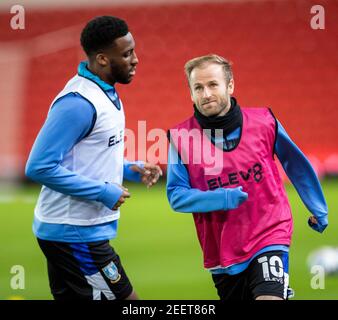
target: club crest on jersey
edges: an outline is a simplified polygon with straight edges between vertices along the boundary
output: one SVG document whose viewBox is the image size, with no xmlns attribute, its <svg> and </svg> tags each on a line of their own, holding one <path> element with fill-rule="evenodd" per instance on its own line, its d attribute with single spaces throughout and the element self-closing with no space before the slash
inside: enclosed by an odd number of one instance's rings
<svg viewBox="0 0 338 320">
<path fill-rule="evenodd" d="M 105 275 L 111 282 L 111 283 L 115 283 L 119 281 L 121 277 L 121 275 L 119 274 L 117 266 L 111 261 L 106 267 L 102 268 L 102 270 Z"/>
</svg>

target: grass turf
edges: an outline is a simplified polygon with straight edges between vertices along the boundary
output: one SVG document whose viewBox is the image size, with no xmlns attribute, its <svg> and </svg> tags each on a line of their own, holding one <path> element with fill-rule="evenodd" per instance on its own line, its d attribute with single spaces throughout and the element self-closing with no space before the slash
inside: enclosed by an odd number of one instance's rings
<svg viewBox="0 0 338 320">
<path fill-rule="evenodd" d="M 132 184 L 128 185 L 133 197 L 123 206 L 118 235 L 111 243 L 120 256 L 125 269 L 141 299 L 218 299 L 209 273 L 202 268 L 202 258 L 191 215 L 174 213 L 167 203 L 164 184 L 160 184 L 148 190 L 142 186 Z M 0 255 L 0 299 L 16 299 L 21 297 L 25 299 L 51 299 L 48 282 L 45 260 L 31 231 L 34 204 L 39 192 L 38 187 L 20 188 L 14 192 L 2 191 L 0 195 L 0 212 L 1 216 L 0 239 L 1 246 Z M 322 185 L 329 207 L 329 226 L 323 234 L 316 233 L 306 225 L 309 214 L 292 186 L 286 186 L 293 212 L 295 227 L 290 256 L 290 286 L 295 289 L 296 294 L 295 299 L 338 299 L 338 277 L 325 277 L 325 289 L 312 289 L 310 284 L 312 276 L 306 264 L 306 258 L 312 250 L 325 245 L 337 245 L 336 231 L 338 226 L 338 218 L 335 214 L 338 210 L 338 200 L 337 196 L 338 180 L 325 180 Z M 15 280 L 15 274 L 10 273 L 13 265 L 22 265 L 25 270 L 25 289 L 14 290 L 11 286 Z"/>
</svg>

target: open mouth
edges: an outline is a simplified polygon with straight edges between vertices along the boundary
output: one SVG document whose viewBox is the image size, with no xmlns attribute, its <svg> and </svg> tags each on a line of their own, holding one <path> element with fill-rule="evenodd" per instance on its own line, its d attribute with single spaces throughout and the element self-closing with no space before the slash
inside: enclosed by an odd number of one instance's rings
<svg viewBox="0 0 338 320">
<path fill-rule="evenodd" d="M 136 68 L 132 69 L 131 70 L 129 73 L 130 76 L 134 76 L 136 73 Z"/>
</svg>

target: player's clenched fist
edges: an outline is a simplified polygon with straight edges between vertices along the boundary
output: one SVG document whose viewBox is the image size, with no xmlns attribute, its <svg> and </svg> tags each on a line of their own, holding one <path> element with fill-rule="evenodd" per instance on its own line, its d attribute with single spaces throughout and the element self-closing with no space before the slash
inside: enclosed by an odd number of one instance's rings
<svg viewBox="0 0 338 320">
<path fill-rule="evenodd" d="M 122 194 L 113 208 L 113 210 L 117 210 L 126 200 L 128 197 L 129 199 L 131 195 L 130 194 L 128 191 L 128 189 L 121 185 L 118 186 L 123 190 Z"/>
</svg>

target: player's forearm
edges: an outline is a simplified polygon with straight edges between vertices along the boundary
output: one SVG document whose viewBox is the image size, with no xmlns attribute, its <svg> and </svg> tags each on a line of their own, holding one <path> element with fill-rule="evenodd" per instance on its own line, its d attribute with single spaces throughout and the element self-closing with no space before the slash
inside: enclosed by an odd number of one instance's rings
<svg viewBox="0 0 338 320">
<path fill-rule="evenodd" d="M 313 168 L 306 158 L 300 157 L 296 157 L 291 161 L 286 164 L 284 169 L 287 175 L 297 191 L 304 204 L 311 213 L 318 218 L 326 217 L 328 212 L 327 204 L 326 203 L 320 183 Z M 293 161 L 298 161 L 297 165 Z"/>
<path fill-rule="evenodd" d="M 26 175 L 31 179 L 55 191 L 71 196 L 78 197 L 84 199 L 102 202 L 106 206 L 111 209 L 115 204 L 123 192 L 117 185 L 93 180 L 70 171 L 60 165 L 50 166 L 47 165 L 43 166 L 28 162 L 26 168 Z"/>
<path fill-rule="evenodd" d="M 129 181 L 136 182 L 141 182 L 141 174 L 138 172 L 134 171 L 130 169 L 130 166 L 135 165 L 135 164 L 141 167 L 143 167 L 144 163 L 143 161 L 139 161 L 131 162 L 125 159 L 124 162 L 123 178 Z"/>
<path fill-rule="evenodd" d="M 196 189 L 189 189 L 182 187 L 170 187 L 170 185 L 167 189 L 167 195 L 170 205 L 174 211 L 186 213 L 199 212 L 208 212 L 222 210 L 227 210 L 226 205 L 226 189 L 219 189 L 212 191 L 203 191 Z"/>
</svg>

